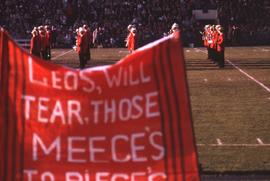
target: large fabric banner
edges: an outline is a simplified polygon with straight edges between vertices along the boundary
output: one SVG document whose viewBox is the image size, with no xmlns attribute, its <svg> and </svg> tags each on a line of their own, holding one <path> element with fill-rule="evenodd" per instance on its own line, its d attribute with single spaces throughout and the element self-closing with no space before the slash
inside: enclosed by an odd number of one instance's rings
<svg viewBox="0 0 270 181">
<path fill-rule="evenodd" d="M 0 165 L 0 181 L 7 181 L 127 181 L 160 181 L 164 180 L 175 181 L 200 180 L 198 168 L 198 163 L 191 119 L 190 109 L 183 54 L 179 35 L 167 37 L 144 47 L 129 55 L 114 65 L 81 70 L 77 70 L 53 64 L 32 56 L 19 47 L 4 30 L 1 30 L 0 43 Z"/>
</svg>

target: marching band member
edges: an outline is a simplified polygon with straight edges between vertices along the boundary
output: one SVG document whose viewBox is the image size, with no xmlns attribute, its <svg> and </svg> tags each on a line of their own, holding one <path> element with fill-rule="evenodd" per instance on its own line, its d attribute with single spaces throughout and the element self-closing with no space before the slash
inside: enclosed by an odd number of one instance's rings
<svg viewBox="0 0 270 181">
<path fill-rule="evenodd" d="M 211 25 L 213 26 L 210 26 L 207 39 L 208 40 L 209 48 L 209 52 L 210 60 L 214 62 L 215 64 L 216 62 L 216 55 L 215 51 L 217 50 L 215 50 L 216 44 L 216 38 L 215 25 Z"/>
<path fill-rule="evenodd" d="M 225 67 L 224 66 L 224 53 L 225 49 L 224 44 L 224 34 L 222 32 L 222 27 L 220 25 L 216 25 L 216 29 L 217 35 L 216 44 L 217 58 L 218 66 L 221 68 Z"/>
<path fill-rule="evenodd" d="M 51 50 L 52 38 L 52 34 L 49 26 L 47 25 L 46 24 L 45 29 L 46 33 L 45 31 L 46 45 L 46 49 L 45 47 L 46 55 L 46 59 L 50 60 L 51 58 Z"/>
<path fill-rule="evenodd" d="M 130 29 L 130 32 L 127 38 L 127 40 L 126 45 L 130 53 L 132 53 L 137 47 L 137 34 L 136 36 L 137 31 L 135 27 L 133 25 Z"/>
<path fill-rule="evenodd" d="M 131 33 L 131 30 L 134 26 L 130 24 L 127 26 L 127 29 L 128 33 L 126 38 L 125 41 L 125 45 L 128 49 L 128 42 L 129 44 L 128 40 Z"/>
<path fill-rule="evenodd" d="M 85 67 L 85 66 L 87 62 L 87 58 L 88 58 L 87 54 L 89 50 L 87 49 L 89 49 L 85 33 L 84 29 L 81 26 L 78 30 L 77 38 L 76 43 L 76 50 L 79 56 L 80 66 L 79 65 L 80 69 L 86 68 Z"/>
<path fill-rule="evenodd" d="M 39 29 L 39 33 L 41 45 L 40 51 L 41 53 L 41 58 L 45 60 L 47 60 L 46 47 L 47 46 L 46 43 L 47 42 L 46 39 L 46 34 L 45 30 L 43 26 L 39 26 L 38 31 Z"/>
<path fill-rule="evenodd" d="M 93 40 L 93 38 L 89 28 L 85 23 L 83 26 L 83 28 L 85 32 L 85 36 L 84 36 L 86 40 L 85 40 L 88 47 L 87 52 L 87 61 L 91 59 L 91 54 L 90 49 L 91 43 Z"/>
<path fill-rule="evenodd" d="M 38 33 L 38 31 L 34 28 L 31 33 L 32 35 L 32 37 L 30 41 L 30 54 L 34 55 L 38 57 L 40 57 L 40 39 Z"/>
<path fill-rule="evenodd" d="M 210 44 L 208 43 L 209 42 L 207 41 L 211 39 L 210 32 L 210 25 L 205 25 L 204 30 L 201 34 L 202 34 L 202 38 L 204 46 L 207 48 L 207 59 L 211 59 L 210 56 L 210 46 L 209 48 Z"/>
</svg>

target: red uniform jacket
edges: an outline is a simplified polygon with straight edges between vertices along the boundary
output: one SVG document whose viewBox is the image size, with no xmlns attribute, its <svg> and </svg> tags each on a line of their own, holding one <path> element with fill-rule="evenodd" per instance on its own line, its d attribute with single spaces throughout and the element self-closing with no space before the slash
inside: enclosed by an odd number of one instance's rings
<svg viewBox="0 0 270 181">
<path fill-rule="evenodd" d="M 127 39 L 127 47 L 129 51 L 134 51 L 136 48 L 136 34 L 135 34 L 131 32 L 130 32 Z"/>
<path fill-rule="evenodd" d="M 222 33 L 217 33 L 217 51 L 220 52 L 224 50 L 224 34 Z"/>
<path fill-rule="evenodd" d="M 90 31 L 88 29 L 85 33 L 85 34 L 87 41 L 88 46 L 90 47 L 90 46 L 93 41 L 93 37 Z"/>
<path fill-rule="evenodd" d="M 47 46 L 46 41 L 47 43 L 46 39 L 46 35 L 44 34 L 42 35 L 40 35 L 41 49 L 41 51 L 45 51 L 46 49 L 46 44 Z"/>
<path fill-rule="evenodd" d="M 212 43 L 210 43 L 210 48 L 215 49 L 216 49 L 217 40 L 218 36 L 218 34 L 215 30 L 213 33 L 212 31 Z"/>
<path fill-rule="evenodd" d="M 46 36 L 46 43 L 45 41 L 46 47 L 50 47 L 51 45 L 52 40 L 51 31 L 46 31 L 45 38 Z"/>
<path fill-rule="evenodd" d="M 30 44 L 30 54 L 39 55 L 40 53 L 41 44 L 40 40 L 40 36 L 38 34 L 37 36 L 33 36 L 31 39 Z"/>
<path fill-rule="evenodd" d="M 88 42 L 86 34 L 82 35 L 83 36 L 79 35 L 77 37 L 77 52 L 80 54 L 87 54 L 89 50 Z"/>
</svg>

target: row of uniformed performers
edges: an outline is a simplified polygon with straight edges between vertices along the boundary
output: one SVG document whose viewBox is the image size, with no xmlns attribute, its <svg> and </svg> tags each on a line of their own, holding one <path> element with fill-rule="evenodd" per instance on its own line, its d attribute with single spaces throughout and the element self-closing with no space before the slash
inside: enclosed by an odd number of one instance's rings
<svg viewBox="0 0 270 181">
<path fill-rule="evenodd" d="M 33 27 L 35 28 L 31 31 L 32 37 L 30 43 L 30 54 L 34 55 L 41 58 L 45 60 L 50 60 L 51 58 L 51 47 L 52 41 L 51 30 L 49 26 L 41 26 L 37 27 Z M 78 54 L 79 56 L 80 65 L 80 69 L 81 69 L 85 68 L 85 66 L 88 60 L 90 60 L 91 56 L 90 51 L 90 46 L 92 42 L 92 33 L 91 33 L 89 28 L 87 25 L 83 25 L 83 26 L 76 29 L 76 45 L 74 48 Z"/>
<path fill-rule="evenodd" d="M 32 37 L 30 41 L 30 54 L 32 54 L 36 56 L 46 60 L 50 60 L 51 58 L 51 49 L 52 39 L 52 35 L 50 27 L 46 25 L 47 26 L 43 26 L 35 27 L 34 28 L 31 33 L 32 35 Z"/>
<path fill-rule="evenodd" d="M 224 66 L 224 36 L 222 32 L 222 27 L 219 25 L 206 25 L 202 33 L 202 37 L 204 42 L 204 46 L 208 49 L 208 58 L 215 63 L 221 68 L 225 67 Z M 49 60 L 51 57 L 51 31 L 49 26 L 40 26 L 34 28 L 32 32 L 31 44 L 30 49 L 30 53 L 46 60 Z M 93 39 L 95 39 L 95 32 L 92 33 L 87 25 L 83 25 L 83 26 L 76 29 L 76 46 L 74 46 L 74 50 L 78 53 L 79 57 L 80 65 L 80 69 L 83 69 L 87 63 L 87 61 L 91 59 L 90 47 L 93 42 Z M 138 48 L 138 39 L 136 27 L 135 25 L 130 25 L 127 27 L 128 31 L 128 35 L 126 39 L 126 46 L 129 52 L 131 53 Z M 179 25 L 176 23 L 174 23 L 171 28 L 170 32 L 167 34 L 171 34 L 176 31 L 180 31 Z"/>
<path fill-rule="evenodd" d="M 128 32 L 127 38 L 125 39 L 127 50 L 128 48 L 129 53 L 131 53 L 138 48 L 138 39 L 137 30 L 135 25 L 130 24 L 127 28 Z M 180 28 L 178 24 L 177 23 L 173 23 L 173 24 L 170 30 L 166 35 L 166 36 L 171 34 L 175 34 L 173 33 L 180 31 Z"/>
<path fill-rule="evenodd" d="M 93 41 L 93 37 L 89 27 L 87 25 L 83 25 L 83 26 L 76 29 L 76 45 L 74 48 L 78 54 L 79 55 L 79 59 L 80 65 L 79 64 L 80 69 L 83 69 L 87 63 L 91 58 L 91 56 L 90 47 Z"/>
<path fill-rule="evenodd" d="M 221 25 L 205 25 L 204 30 L 204 32 L 202 32 L 202 38 L 204 42 L 204 45 L 207 49 L 208 55 L 208 59 L 209 59 L 219 66 L 219 68 L 223 68 L 224 66 L 224 52 L 225 48 L 224 43 L 224 34 L 223 34 Z"/>
</svg>

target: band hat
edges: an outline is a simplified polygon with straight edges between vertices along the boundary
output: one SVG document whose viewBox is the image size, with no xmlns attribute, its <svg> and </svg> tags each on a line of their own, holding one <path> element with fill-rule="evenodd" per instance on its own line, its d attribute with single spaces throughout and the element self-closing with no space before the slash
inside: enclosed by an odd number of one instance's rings
<svg viewBox="0 0 270 181">
<path fill-rule="evenodd" d="M 176 23 L 173 24 L 171 29 L 173 30 L 174 29 L 179 29 L 179 25 Z"/>
<path fill-rule="evenodd" d="M 37 34 L 37 32 L 34 28 L 31 32 L 32 36 L 33 35 Z"/>
<path fill-rule="evenodd" d="M 134 26 L 130 24 L 127 26 L 127 29 L 130 31 L 133 27 L 134 29 Z"/>
<path fill-rule="evenodd" d="M 134 33 L 137 31 L 135 27 L 132 27 L 130 31 Z"/>
<path fill-rule="evenodd" d="M 87 30 L 89 29 L 89 26 L 86 24 L 84 24 L 83 27 L 86 31 Z"/>
<path fill-rule="evenodd" d="M 51 29 L 49 25 L 47 25 L 43 28 L 45 28 L 45 30 L 50 30 Z"/>
<path fill-rule="evenodd" d="M 40 26 L 39 25 L 38 30 L 44 30 L 44 26 Z"/>
<path fill-rule="evenodd" d="M 84 28 L 82 27 L 80 27 L 78 31 L 80 32 L 78 33 L 82 33 L 80 34 L 84 33 Z"/>
<path fill-rule="evenodd" d="M 215 29 L 221 31 L 219 30 L 223 30 L 222 29 L 221 25 L 217 25 L 216 24 Z"/>
</svg>

